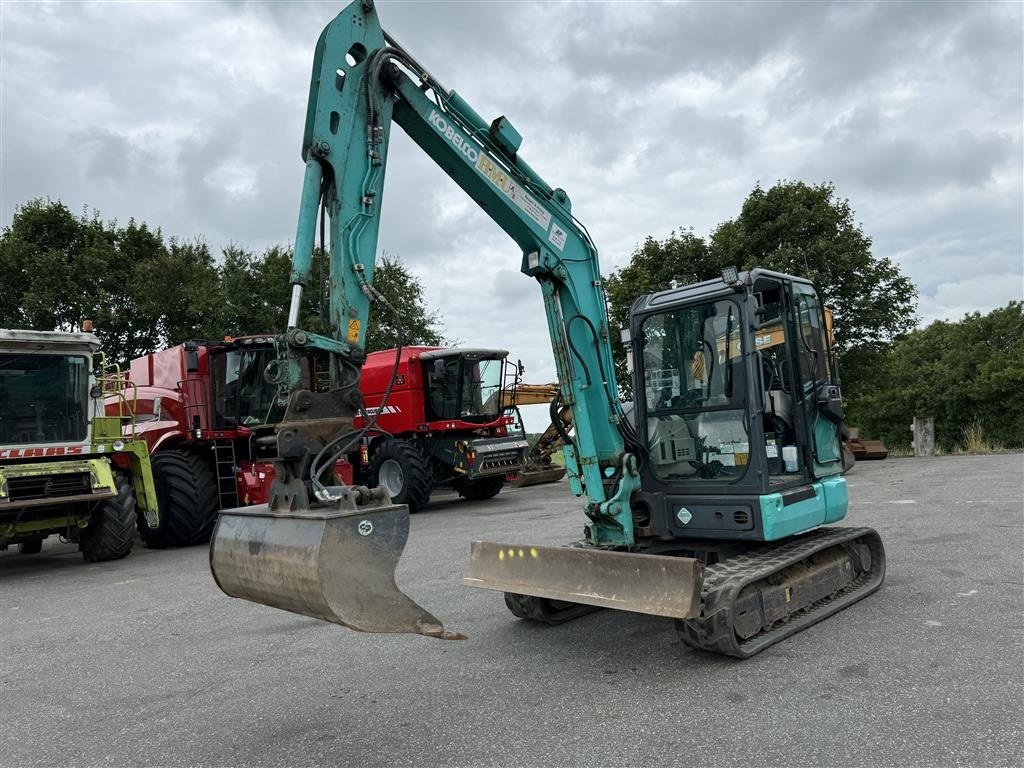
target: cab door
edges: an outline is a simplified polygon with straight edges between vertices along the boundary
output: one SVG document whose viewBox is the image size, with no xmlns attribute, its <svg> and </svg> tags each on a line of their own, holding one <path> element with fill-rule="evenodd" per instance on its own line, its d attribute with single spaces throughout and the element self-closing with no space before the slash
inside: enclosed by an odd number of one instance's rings
<svg viewBox="0 0 1024 768">
<path fill-rule="evenodd" d="M 807 440 L 811 450 L 814 477 L 819 477 L 842 473 L 842 455 L 840 438 L 843 417 L 840 390 L 832 361 L 823 307 L 813 287 L 804 283 L 792 282 L 793 311 L 796 329 L 796 358 L 807 431 Z"/>
</svg>

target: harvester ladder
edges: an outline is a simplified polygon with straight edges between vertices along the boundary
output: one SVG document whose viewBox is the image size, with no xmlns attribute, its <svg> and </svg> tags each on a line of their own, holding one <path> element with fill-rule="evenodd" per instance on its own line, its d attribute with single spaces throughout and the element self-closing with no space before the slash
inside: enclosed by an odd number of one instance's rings
<svg viewBox="0 0 1024 768">
<path fill-rule="evenodd" d="M 237 472 L 235 447 L 233 441 L 215 441 L 213 445 L 215 462 L 215 467 L 220 505 L 221 509 L 235 508 L 239 506 L 236 477 Z"/>
</svg>

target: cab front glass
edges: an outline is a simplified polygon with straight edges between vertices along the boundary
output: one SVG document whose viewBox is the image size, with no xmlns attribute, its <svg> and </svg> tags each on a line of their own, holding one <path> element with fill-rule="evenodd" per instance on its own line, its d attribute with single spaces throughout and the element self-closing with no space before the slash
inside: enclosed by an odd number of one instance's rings
<svg viewBox="0 0 1024 768">
<path fill-rule="evenodd" d="M 490 358 L 465 355 L 454 355 L 424 361 L 424 373 L 427 389 L 427 415 L 430 420 L 458 420 L 472 423 L 485 424 L 495 421 L 502 413 L 501 387 L 503 378 L 504 357 Z"/>
<path fill-rule="evenodd" d="M 54 443 L 85 440 L 87 435 L 87 408 L 89 401 L 89 357 L 82 355 L 63 355 L 2 353 L 0 357 L 0 445 Z"/>
<path fill-rule="evenodd" d="M 278 387 L 266 380 L 264 374 L 269 364 L 278 359 L 274 347 L 258 346 L 239 346 L 231 348 L 211 351 L 210 364 L 214 402 L 215 426 L 222 428 L 240 426 L 251 428 L 280 423 L 286 407 L 278 401 Z M 299 362 L 302 386 L 317 391 L 326 391 L 330 385 L 329 366 L 326 356 L 313 353 Z"/>
<path fill-rule="evenodd" d="M 686 306 L 646 317 L 642 324 L 643 385 L 647 422 L 641 426 L 646 437 L 650 466 L 655 476 L 663 481 L 735 482 L 744 476 L 750 463 L 750 434 L 746 408 L 747 381 L 743 362 L 744 348 L 740 305 L 729 298 Z"/>
</svg>

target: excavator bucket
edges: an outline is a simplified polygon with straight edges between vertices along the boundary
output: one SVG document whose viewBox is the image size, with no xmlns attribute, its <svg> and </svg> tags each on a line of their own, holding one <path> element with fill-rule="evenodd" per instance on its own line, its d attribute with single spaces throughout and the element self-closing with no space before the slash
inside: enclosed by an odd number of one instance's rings
<svg viewBox="0 0 1024 768">
<path fill-rule="evenodd" d="M 415 633 L 445 639 L 461 639 L 465 636 L 446 630 L 439 620 L 402 592 L 395 583 L 395 570 L 409 533 L 408 506 L 384 504 L 370 508 L 318 508 L 289 512 L 271 512 L 267 504 L 222 511 L 211 542 L 210 559 L 212 573 L 220 589 L 229 595 L 341 625 L 358 631 L 380 633 Z"/>
<path fill-rule="evenodd" d="M 703 564 L 694 558 L 611 551 L 590 547 L 550 547 L 515 545 L 478 541 L 472 543 L 469 575 L 463 579 L 464 585 L 553 600 L 683 619 L 693 618 L 700 613 Z"/>
</svg>

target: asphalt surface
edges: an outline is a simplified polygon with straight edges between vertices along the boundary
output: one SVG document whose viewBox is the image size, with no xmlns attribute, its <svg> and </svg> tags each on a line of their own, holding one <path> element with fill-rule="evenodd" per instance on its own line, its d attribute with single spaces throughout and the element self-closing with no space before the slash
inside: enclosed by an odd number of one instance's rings
<svg viewBox="0 0 1024 768">
<path fill-rule="evenodd" d="M 398 573 L 399 585 L 469 640 L 449 642 L 414 636 L 366 635 L 221 595 L 209 576 L 205 546 L 173 551 L 136 550 L 127 560 L 86 566 L 72 546 L 49 541 L 39 556 L 0 555 L 0 765 L 221 766 L 379 765 L 494 766 L 827 765 L 831 766 L 1014 765 L 1024 764 L 1024 577 L 1022 573 L 1024 455 L 1009 455 L 863 462 L 849 476 L 852 507 L 847 523 L 877 527 L 888 549 L 888 581 L 879 593 L 745 662 L 713 656 L 681 646 L 670 620 L 605 610 L 559 627 L 534 627 L 506 613 L 500 594 L 460 586 L 472 538 L 557 544 L 578 538 L 583 516 L 564 484 L 507 490 L 489 502 L 470 503 L 437 494 L 438 503 L 412 518 L 412 534 Z"/>
</svg>

